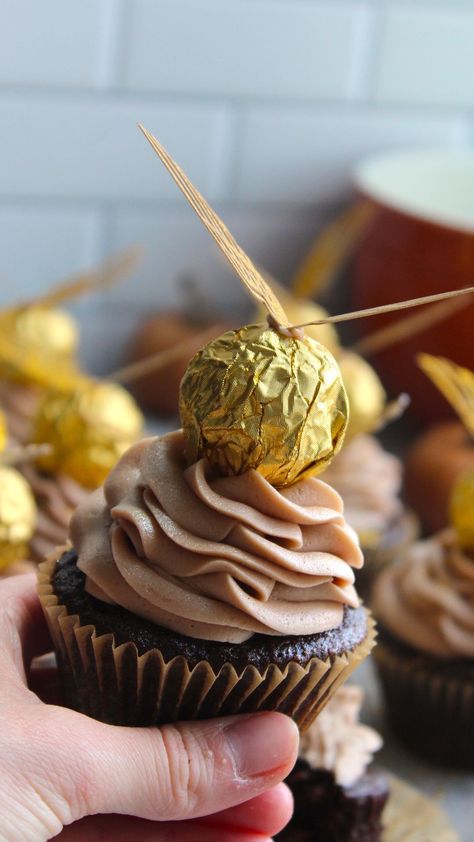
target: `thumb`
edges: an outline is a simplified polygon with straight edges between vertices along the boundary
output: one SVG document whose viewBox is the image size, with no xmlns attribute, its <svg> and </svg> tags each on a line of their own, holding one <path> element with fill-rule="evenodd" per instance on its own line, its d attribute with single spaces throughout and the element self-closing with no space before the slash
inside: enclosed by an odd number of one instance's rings
<svg viewBox="0 0 474 842">
<path fill-rule="evenodd" d="M 204 721 L 178 723 L 158 728 L 129 728 L 109 726 L 81 717 L 81 742 L 89 757 L 87 791 L 93 803 L 84 805 L 89 812 L 129 814 L 152 820 L 183 820 L 213 814 L 249 800 L 283 780 L 295 763 L 298 744 L 298 730 L 293 721 L 280 713 L 266 712 Z"/>
</svg>

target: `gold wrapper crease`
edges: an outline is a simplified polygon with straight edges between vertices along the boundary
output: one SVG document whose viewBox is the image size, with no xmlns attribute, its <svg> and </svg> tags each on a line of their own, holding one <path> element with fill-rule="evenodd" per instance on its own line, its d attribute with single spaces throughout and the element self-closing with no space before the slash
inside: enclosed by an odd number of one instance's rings
<svg viewBox="0 0 474 842">
<path fill-rule="evenodd" d="M 113 724 L 148 725 L 187 719 L 201 719 L 259 710 L 277 710 L 291 716 L 302 730 L 308 727 L 338 687 L 368 654 L 374 645 L 375 633 L 373 621 L 369 614 L 367 635 L 357 647 L 343 656 L 324 661 L 314 658 L 304 667 L 293 661 L 283 670 L 272 664 L 262 673 L 249 664 L 239 675 L 231 664 L 226 664 L 216 673 L 208 662 L 202 661 L 190 669 L 181 655 L 165 663 L 161 651 L 154 649 L 140 656 L 133 642 L 116 646 L 112 632 L 98 636 L 93 625 L 81 625 L 78 615 L 70 615 L 54 594 L 51 581 L 57 558 L 68 546 L 60 549 L 39 567 L 39 596 L 57 652 L 67 703 L 86 714 Z"/>
<path fill-rule="evenodd" d="M 275 295 L 256 268 L 250 259 L 237 243 L 231 233 L 199 192 L 193 185 L 184 172 L 155 137 L 139 124 L 140 129 L 200 219 L 247 289 L 255 300 L 264 305 L 269 314 L 277 325 L 287 328 L 290 323 L 282 306 Z"/>
</svg>

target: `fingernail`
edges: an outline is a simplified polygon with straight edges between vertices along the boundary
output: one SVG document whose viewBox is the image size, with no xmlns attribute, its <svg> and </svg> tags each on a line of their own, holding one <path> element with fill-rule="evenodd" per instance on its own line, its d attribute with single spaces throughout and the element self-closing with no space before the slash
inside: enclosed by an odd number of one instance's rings
<svg viewBox="0 0 474 842">
<path fill-rule="evenodd" d="M 299 736 L 297 726 L 289 717 L 272 711 L 248 716 L 236 717 L 233 723 L 227 726 L 224 732 L 235 760 L 237 770 L 240 777 L 245 778 L 267 774 L 284 766 L 291 767 L 295 760 L 298 747 Z"/>
</svg>

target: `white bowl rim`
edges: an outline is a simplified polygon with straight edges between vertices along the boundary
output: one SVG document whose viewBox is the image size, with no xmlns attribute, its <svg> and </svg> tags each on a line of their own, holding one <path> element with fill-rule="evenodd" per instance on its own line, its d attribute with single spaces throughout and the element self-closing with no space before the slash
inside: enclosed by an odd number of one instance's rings
<svg viewBox="0 0 474 842">
<path fill-rule="evenodd" d="M 467 150 L 444 150 L 431 148 L 400 150 L 373 155 L 361 161 L 355 168 L 353 174 L 353 183 L 357 191 L 385 206 L 409 216 L 462 232 L 474 233 L 474 153 Z M 450 195 L 446 195 L 444 203 L 440 195 L 433 195 L 433 179 L 436 174 L 441 175 L 445 185 L 450 176 L 458 181 L 462 178 L 462 197 L 456 195 L 456 182 L 451 185 Z M 417 192 L 403 177 L 410 179 L 410 175 L 418 179 Z M 457 208 L 456 203 L 458 198 L 463 198 Z"/>
</svg>

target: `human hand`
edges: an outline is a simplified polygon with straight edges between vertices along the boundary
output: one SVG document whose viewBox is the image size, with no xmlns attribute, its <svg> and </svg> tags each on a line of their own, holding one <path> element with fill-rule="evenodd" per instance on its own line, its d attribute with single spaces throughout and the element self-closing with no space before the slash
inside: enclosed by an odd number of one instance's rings
<svg viewBox="0 0 474 842">
<path fill-rule="evenodd" d="M 2 716 L 0 735 L 0 842 L 41 842 L 55 837 L 58 842 L 157 842 L 266 842 L 288 822 L 292 810 L 291 794 L 281 782 L 295 762 L 298 742 L 297 728 L 289 718 L 273 712 L 164 726 L 160 728 L 132 728 L 107 725 L 53 703 L 51 692 L 56 676 L 35 671 L 31 666 L 33 658 L 51 650 L 51 642 L 36 593 L 35 577 L 29 574 L 0 581 L 0 708 Z"/>
</svg>

